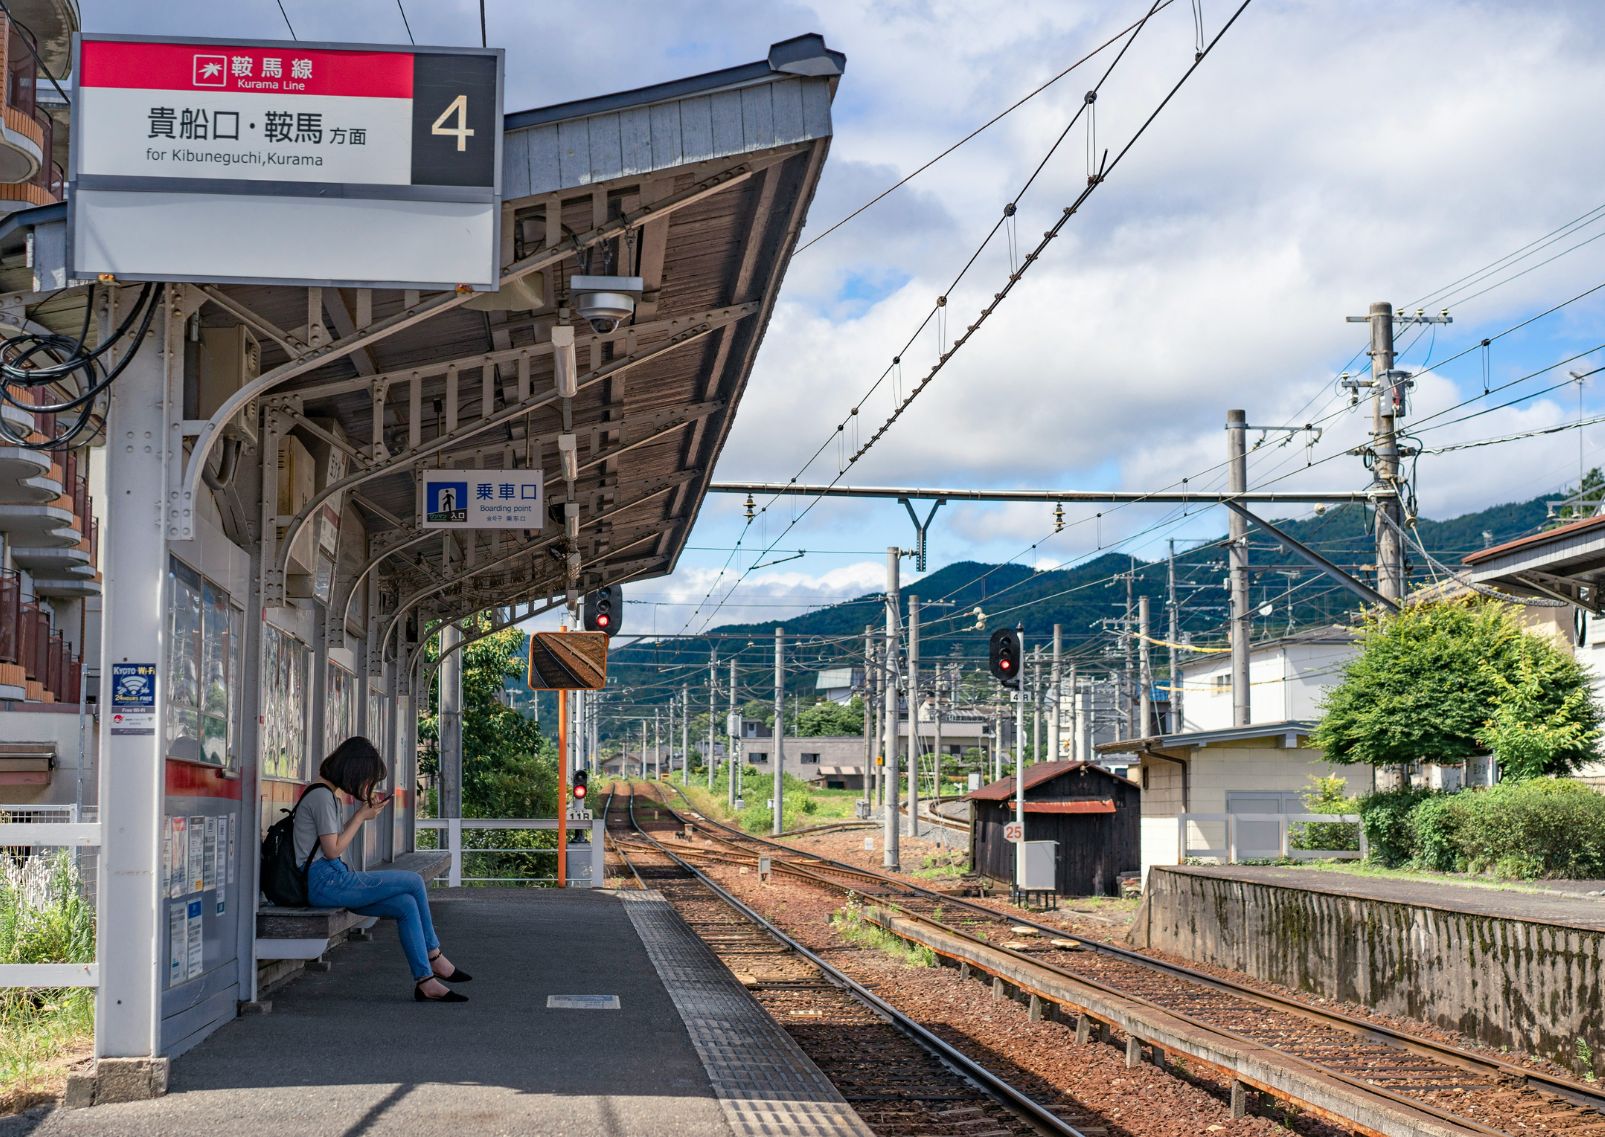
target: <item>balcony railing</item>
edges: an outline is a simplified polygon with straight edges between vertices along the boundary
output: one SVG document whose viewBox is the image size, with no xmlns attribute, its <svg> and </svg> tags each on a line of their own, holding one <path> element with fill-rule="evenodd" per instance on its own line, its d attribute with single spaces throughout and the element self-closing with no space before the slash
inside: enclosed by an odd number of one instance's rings
<svg viewBox="0 0 1605 1137">
<path fill-rule="evenodd" d="M 22 662 L 22 611 L 20 577 L 16 570 L 0 570 L 0 664 L 16 665 Z"/>
</svg>

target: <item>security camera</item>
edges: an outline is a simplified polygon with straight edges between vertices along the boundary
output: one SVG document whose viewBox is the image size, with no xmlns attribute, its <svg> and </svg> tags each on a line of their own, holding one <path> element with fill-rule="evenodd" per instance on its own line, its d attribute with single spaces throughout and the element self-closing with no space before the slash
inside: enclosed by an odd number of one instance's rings
<svg viewBox="0 0 1605 1137">
<path fill-rule="evenodd" d="M 574 307 L 580 317 L 588 322 L 597 334 L 606 334 L 616 330 L 619 325 L 634 314 L 637 302 L 644 288 L 644 280 L 639 277 L 575 275 L 569 280 Z"/>
</svg>

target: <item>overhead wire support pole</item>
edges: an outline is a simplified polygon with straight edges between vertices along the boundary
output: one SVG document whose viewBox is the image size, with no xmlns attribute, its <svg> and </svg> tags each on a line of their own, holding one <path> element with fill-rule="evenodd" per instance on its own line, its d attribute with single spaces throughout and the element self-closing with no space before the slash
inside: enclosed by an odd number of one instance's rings
<svg viewBox="0 0 1605 1137">
<path fill-rule="evenodd" d="M 1014 754 L 1015 774 L 1014 819 L 1021 837 L 1015 844 L 1015 861 L 1014 884 L 1017 890 L 1023 882 L 1024 844 L 1025 837 L 1023 808 L 1024 804 L 1023 774 L 1024 770 L 1024 706 L 1025 692 L 1023 678 L 1015 687 L 1015 723 Z M 1021 655 L 1024 657 L 1023 623 L 1017 625 L 1017 634 L 1021 647 Z"/>
<path fill-rule="evenodd" d="M 706 760 L 706 772 L 707 788 L 711 793 L 715 784 L 715 728 L 717 685 L 717 652 L 710 653 L 708 687 L 708 748 Z"/>
<path fill-rule="evenodd" d="M 821 485 L 794 483 L 712 483 L 707 492 L 758 495 L 912 500 L 969 501 L 998 503 L 1161 504 L 1215 505 L 1230 499 L 1250 504 L 1277 504 L 1290 503 L 1331 504 L 1370 502 L 1375 494 L 1365 491 L 1328 491 L 1264 490 L 1239 492 L 1193 489 L 1151 491 L 1007 490 Z"/>
<path fill-rule="evenodd" d="M 883 711 L 884 717 L 884 749 L 881 782 L 883 818 L 883 867 L 895 871 L 900 869 L 899 848 L 898 781 L 898 649 L 899 565 L 900 551 L 896 546 L 887 549 L 887 580 L 885 600 L 884 683 Z"/>
<path fill-rule="evenodd" d="M 922 522 L 909 497 L 905 496 L 899 498 L 913 523 L 916 538 L 915 553 L 915 570 L 923 574 L 927 568 L 927 540 L 928 530 L 936 512 L 945 504 L 945 499 L 937 496 Z"/>
<path fill-rule="evenodd" d="M 1140 686 L 1138 737 L 1147 737 L 1152 728 L 1152 671 L 1151 660 L 1150 601 L 1148 595 L 1139 596 L 1138 619 L 1139 682 Z"/>
<path fill-rule="evenodd" d="M 726 767 L 727 777 L 727 805 L 734 812 L 738 798 L 737 784 L 741 767 L 738 754 L 739 740 L 737 733 L 736 711 L 737 705 L 737 664 L 734 654 L 729 662 L 728 713 L 726 728 L 727 742 Z"/>
<path fill-rule="evenodd" d="M 1049 760 L 1056 761 L 1061 758 L 1062 678 L 1062 625 L 1055 623 L 1053 627 L 1052 652 L 1050 677 L 1049 730 Z"/>
<path fill-rule="evenodd" d="M 689 785 L 689 743 L 690 705 L 689 684 L 683 684 L 681 693 L 682 703 L 682 752 L 681 781 L 682 785 Z"/>
<path fill-rule="evenodd" d="M 772 808 L 772 836 L 779 836 L 783 830 L 784 768 L 784 634 L 784 629 L 778 626 L 774 630 L 774 686 L 773 697 L 775 721 L 773 730 L 774 748 Z"/>
<path fill-rule="evenodd" d="M 1251 709 L 1249 637 L 1250 631 L 1247 519 L 1234 510 L 1229 517 L 1229 546 L 1230 628 L 1229 632 L 1234 726 L 1247 726 L 1252 722 Z M 1246 448 L 1246 412 L 1234 408 L 1227 413 L 1228 491 L 1239 500 L 1246 489 L 1247 473 Z"/>
<path fill-rule="evenodd" d="M 1167 571 L 1167 622 L 1168 680 L 1169 708 L 1167 712 L 1168 733 L 1179 733 L 1183 728 L 1183 694 L 1179 674 L 1178 654 L 1179 650 L 1179 606 L 1177 596 L 1175 572 L 1175 540 L 1171 539 L 1168 546 Z"/>
<path fill-rule="evenodd" d="M 1259 517 L 1247 508 L 1228 502 L 1226 508 L 1246 522 L 1251 522 L 1292 553 L 1334 579 L 1345 588 L 1354 593 L 1367 603 L 1395 609 L 1399 608 L 1399 600 L 1388 596 L 1366 584 L 1274 524 Z"/>
<path fill-rule="evenodd" d="M 868 819 L 873 809 L 875 779 L 877 775 L 876 757 L 877 713 L 879 705 L 877 695 L 878 671 L 875 659 L 873 625 L 866 625 L 864 635 L 864 682 L 865 692 L 864 723 L 865 761 L 863 783 L 863 816 Z"/>
<path fill-rule="evenodd" d="M 919 600 L 916 594 L 910 592 L 908 602 L 907 656 L 908 753 L 907 804 L 909 815 L 909 834 L 918 837 L 918 776 L 921 745 L 919 731 Z"/>
</svg>

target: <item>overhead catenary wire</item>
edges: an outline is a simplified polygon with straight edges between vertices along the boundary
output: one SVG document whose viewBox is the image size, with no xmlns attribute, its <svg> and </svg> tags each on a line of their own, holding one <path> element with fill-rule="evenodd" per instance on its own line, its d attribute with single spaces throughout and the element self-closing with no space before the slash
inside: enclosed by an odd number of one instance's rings
<svg viewBox="0 0 1605 1137">
<path fill-rule="evenodd" d="M 403 4 L 403 0 L 396 0 L 397 7 L 404 25 L 407 37 L 410 44 L 417 45 Z"/>
<path fill-rule="evenodd" d="M 285 9 L 283 0 L 276 0 L 277 5 L 286 26 L 293 40 L 300 40 Z"/>
<path fill-rule="evenodd" d="M 1104 182 L 1131 150 L 1246 9 L 1252 0 L 1243 0 L 1225 23 L 1163 97 L 1111 160 L 1102 161 L 1095 176 L 1089 178 L 1089 184 L 1061 214 L 1033 251 L 1024 258 L 1019 268 L 1011 272 L 1002 289 L 950 349 L 944 348 L 930 371 L 897 405 L 891 415 L 853 455 L 829 483 L 833 486 L 878 442 L 943 368 L 1012 292 L 1014 287 L 1088 197 Z M 1123 58 L 1137 35 L 1158 8 L 1157 1 L 1140 22 L 1136 23 L 1120 50 L 1042 160 L 1010 203 L 1015 207 L 1086 109 L 1093 104 L 1099 90 Z M 1011 210 L 1007 208 L 954 279 L 954 285 L 969 271 L 984 248 L 1001 228 Z M 901 363 L 901 351 L 855 406 L 849 418 L 856 416 L 859 407 Z M 794 516 L 770 545 L 775 545 L 812 510 L 821 498 L 816 497 Z M 945 305 L 945 292 L 909 339 L 909 346 L 927 328 L 933 318 Z M 725 594 L 731 595 L 753 569 L 749 566 Z M 811 463 L 831 444 L 829 437 L 807 464 Z M 687 628 L 701 611 L 701 605 L 687 620 Z M 769 554 L 766 548 L 755 560 L 755 565 Z M 704 621 L 704 627 L 718 609 L 717 605 Z M 845 422 L 836 428 L 836 434 L 845 429 Z M 708 599 L 712 596 L 713 588 L 709 589 Z"/>
<path fill-rule="evenodd" d="M 1053 86 L 1139 26 L 1147 15 L 1128 25 L 979 126 L 849 213 L 839 219 L 798 247 L 792 256 L 804 252 L 858 217 L 1021 107 Z M 1161 0 L 1149 15 L 1156 14 L 1171 5 L 1176 0 Z"/>
</svg>

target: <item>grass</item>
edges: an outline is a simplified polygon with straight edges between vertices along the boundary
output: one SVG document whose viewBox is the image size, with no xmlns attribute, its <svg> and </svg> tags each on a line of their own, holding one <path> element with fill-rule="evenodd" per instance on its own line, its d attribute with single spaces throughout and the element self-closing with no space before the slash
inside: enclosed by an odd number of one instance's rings
<svg viewBox="0 0 1605 1137">
<path fill-rule="evenodd" d="M 1363 878 L 1384 879 L 1442 884 L 1447 883 L 1488 889 L 1543 894 L 1557 891 L 1536 884 L 1519 881 L 1460 874 L 1443 873 L 1421 870 L 1388 868 L 1367 862 L 1346 861 L 1300 861 L 1278 862 L 1276 866 L 1339 873 Z"/>
<path fill-rule="evenodd" d="M 94 912 L 84 894 L 73 861 L 67 853 L 21 859 L 0 851 L 0 964 L 91 962 L 94 957 Z M 94 993 L 88 988 L 65 989 L 0 989 L 0 1114 L 53 1098 L 59 1091 L 68 1064 L 90 1052 L 93 1037 Z"/>
<path fill-rule="evenodd" d="M 707 788 L 706 777 L 693 776 L 686 792 L 699 811 L 710 817 L 736 824 L 748 833 L 767 835 L 772 831 L 772 815 L 768 803 L 773 793 L 774 776 L 748 766 L 739 783 L 745 808 L 733 813 L 728 807 L 728 768 L 721 770 L 711 792 Z M 856 805 L 862 798 L 861 791 L 817 787 L 788 775 L 784 778 L 782 829 L 789 830 L 856 818 Z"/>
<path fill-rule="evenodd" d="M 935 880 L 944 879 L 951 879 L 964 876 L 968 870 L 968 861 L 967 854 L 960 850 L 954 849 L 926 855 L 921 858 L 921 866 L 909 874 L 917 878 Z"/>
<path fill-rule="evenodd" d="M 850 898 L 846 906 L 836 912 L 831 919 L 832 928 L 848 942 L 856 946 L 879 951 L 908 967 L 930 968 L 938 965 L 934 951 L 922 945 L 913 944 L 883 929 L 864 921 L 862 907 L 856 898 Z"/>
</svg>

